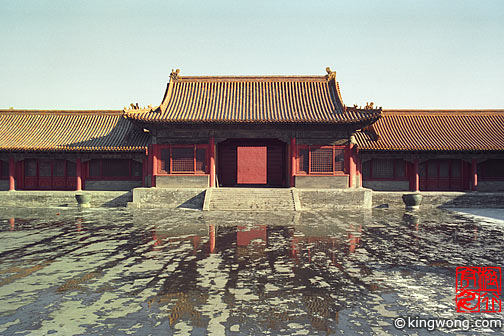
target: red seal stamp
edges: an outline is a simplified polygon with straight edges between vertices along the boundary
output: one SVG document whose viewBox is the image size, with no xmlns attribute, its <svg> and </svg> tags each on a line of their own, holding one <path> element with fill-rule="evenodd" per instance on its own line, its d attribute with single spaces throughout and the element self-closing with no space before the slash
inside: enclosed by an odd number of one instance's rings
<svg viewBox="0 0 504 336">
<path fill-rule="evenodd" d="M 455 300 L 456 304 L 456 311 L 463 313 L 494 313 L 501 312 L 501 288 L 502 276 L 501 267 L 456 267 L 456 296 Z"/>
</svg>

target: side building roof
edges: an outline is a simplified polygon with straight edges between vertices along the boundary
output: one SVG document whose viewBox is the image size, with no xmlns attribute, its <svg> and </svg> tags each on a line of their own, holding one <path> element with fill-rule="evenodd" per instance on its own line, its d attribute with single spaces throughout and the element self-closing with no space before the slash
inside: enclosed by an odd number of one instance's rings
<svg viewBox="0 0 504 336">
<path fill-rule="evenodd" d="M 504 151 L 504 110 L 384 110 L 379 120 L 356 134 L 357 143 L 360 150 L 369 151 Z"/>
<path fill-rule="evenodd" d="M 0 151 L 116 151 L 127 151 L 132 152 L 145 151 L 149 141 L 148 135 L 139 130 L 128 120 L 124 118 L 121 111 L 47 111 L 25 110 L 0 110 Z"/>
<path fill-rule="evenodd" d="M 126 118 L 152 123 L 298 123 L 331 124 L 372 122 L 380 117 L 380 109 L 372 109 L 366 110 L 353 108 L 347 109 L 342 101 L 338 84 L 335 79 L 336 74 L 327 68 L 327 76 L 250 76 L 206 77 L 180 77 L 178 70 L 172 73 L 162 103 L 159 107 L 141 109 L 137 108 L 125 109 Z"/>
</svg>

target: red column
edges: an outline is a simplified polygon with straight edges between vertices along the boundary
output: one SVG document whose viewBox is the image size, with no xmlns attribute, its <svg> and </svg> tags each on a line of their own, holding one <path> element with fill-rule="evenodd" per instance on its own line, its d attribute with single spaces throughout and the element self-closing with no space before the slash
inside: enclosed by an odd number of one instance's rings
<svg viewBox="0 0 504 336">
<path fill-rule="evenodd" d="M 291 170 L 290 183 L 290 187 L 294 187 L 295 185 L 296 162 L 296 139 L 295 137 L 291 137 L 290 141 L 291 157 Z"/>
<path fill-rule="evenodd" d="M 354 178 L 356 174 L 356 170 L 355 151 L 355 146 L 352 142 L 349 145 L 349 187 L 351 188 L 355 187 Z"/>
<path fill-rule="evenodd" d="M 13 157 L 12 156 L 9 160 L 9 191 L 14 191 L 15 189 L 15 180 L 16 176 L 15 171 L 15 162 Z"/>
<path fill-rule="evenodd" d="M 357 164 L 358 169 L 359 183 L 359 187 L 363 187 L 363 183 L 362 179 L 363 181 L 362 167 L 362 163 L 359 157 L 358 162 L 358 166 Z"/>
<path fill-rule="evenodd" d="M 81 191 L 82 189 L 82 165 L 81 160 L 82 159 L 78 158 L 76 160 L 76 189 L 77 191 Z"/>
<path fill-rule="evenodd" d="M 209 237 L 210 249 L 210 253 L 214 253 L 215 249 L 216 238 L 215 235 L 215 226 L 211 224 L 209 226 Z"/>
<path fill-rule="evenodd" d="M 471 166 L 471 190 L 473 191 L 477 191 L 478 182 L 477 169 L 477 163 L 476 159 L 472 159 Z"/>
<path fill-rule="evenodd" d="M 151 187 L 155 187 L 156 185 L 157 164 L 156 145 L 151 145 L 150 148 L 148 155 L 149 153 L 149 157 L 151 172 L 150 170 L 151 178 Z"/>
<path fill-rule="evenodd" d="M 215 187 L 215 144 L 214 137 L 210 137 L 209 142 L 209 146 L 210 166 L 210 177 L 209 175 L 210 181 L 210 187 Z"/>
<path fill-rule="evenodd" d="M 412 191 L 417 192 L 419 192 L 419 161 L 418 159 L 414 159 L 412 175 L 413 175 L 412 178 L 413 182 Z"/>
</svg>

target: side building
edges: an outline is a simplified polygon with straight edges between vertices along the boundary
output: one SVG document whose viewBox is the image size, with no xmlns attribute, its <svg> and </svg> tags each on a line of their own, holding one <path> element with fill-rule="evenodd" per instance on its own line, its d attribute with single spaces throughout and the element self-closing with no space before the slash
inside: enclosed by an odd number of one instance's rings
<svg viewBox="0 0 504 336">
<path fill-rule="evenodd" d="M 149 142 L 149 136 L 124 118 L 122 111 L 52 111 L 0 110 L 0 190 L 126 190 L 143 185 L 142 178 L 146 163 L 146 154 Z"/>
<path fill-rule="evenodd" d="M 381 119 L 360 131 L 356 135 L 363 174 L 363 186 L 374 190 L 393 191 L 504 191 L 504 110 L 384 110 Z"/>
</svg>

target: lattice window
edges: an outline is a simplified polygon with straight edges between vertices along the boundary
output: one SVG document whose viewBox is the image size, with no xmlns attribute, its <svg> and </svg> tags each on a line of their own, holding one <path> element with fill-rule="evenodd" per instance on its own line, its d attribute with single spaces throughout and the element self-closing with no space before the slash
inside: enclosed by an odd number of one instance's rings
<svg viewBox="0 0 504 336">
<path fill-rule="evenodd" d="M 129 160 L 115 159 L 108 160 L 102 160 L 102 177 L 129 177 L 130 175 L 129 164 Z"/>
<path fill-rule="evenodd" d="M 92 177 L 100 177 L 101 175 L 101 161 L 99 160 L 91 160 L 89 163 L 89 176 Z"/>
<path fill-rule="evenodd" d="M 75 177 L 76 175 L 76 163 L 69 161 L 67 161 L 66 173 L 68 177 Z"/>
<path fill-rule="evenodd" d="M 297 172 L 303 174 L 311 174 L 316 175 L 321 174 L 325 175 L 328 174 L 343 173 L 345 169 L 345 149 L 340 147 L 332 146 L 314 146 L 300 145 L 297 149 Z"/>
<path fill-rule="evenodd" d="M 426 175 L 426 170 L 427 166 L 426 162 L 424 162 L 419 164 L 419 168 L 417 169 L 419 169 L 418 173 L 419 171 L 419 176 L 420 178 L 424 178 Z"/>
<path fill-rule="evenodd" d="M 194 172 L 194 147 L 172 147 L 172 172 Z"/>
<path fill-rule="evenodd" d="M 444 178 L 449 178 L 450 176 L 450 161 L 446 160 L 443 160 L 439 162 L 439 177 Z"/>
<path fill-rule="evenodd" d="M 395 160 L 395 178 L 398 179 L 402 179 L 406 177 L 405 161 L 400 159 L 399 160 Z"/>
<path fill-rule="evenodd" d="M 371 160 L 369 160 L 362 163 L 362 170 L 363 178 L 370 178 L 371 176 Z"/>
<path fill-rule="evenodd" d="M 344 170 L 345 165 L 344 163 L 345 157 L 345 153 L 344 149 L 334 149 L 334 170 L 338 172 L 343 172 Z"/>
<path fill-rule="evenodd" d="M 162 148 L 160 152 L 160 161 L 159 172 L 162 173 L 169 174 L 170 172 L 170 149 L 168 148 Z"/>
<path fill-rule="evenodd" d="M 141 176 L 142 168 L 142 164 L 128 159 L 95 159 L 88 162 L 89 172 L 89 177 L 92 179 L 113 179 L 122 180 L 137 179 Z"/>
<path fill-rule="evenodd" d="M 206 174 L 208 171 L 208 145 L 161 145 L 161 147 L 157 153 L 158 158 L 157 173 L 160 174 Z"/>
<path fill-rule="evenodd" d="M 64 177 L 65 175 L 65 161 L 63 160 L 57 160 L 53 162 L 53 176 L 56 177 Z"/>
<path fill-rule="evenodd" d="M 298 154 L 298 171 L 307 174 L 309 171 L 309 152 L 308 148 L 300 148 Z"/>
<path fill-rule="evenodd" d="M 504 160 L 495 159 L 493 160 L 488 160 L 481 163 L 478 168 L 479 168 L 479 174 L 480 174 L 482 178 L 489 178 L 491 179 L 504 178 Z"/>
<path fill-rule="evenodd" d="M 206 148 L 196 148 L 196 172 L 202 172 L 202 173 L 206 172 L 207 168 L 207 163 Z"/>
<path fill-rule="evenodd" d="M 310 171 L 314 173 L 333 173 L 333 148 L 310 148 Z"/>
<path fill-rule="evenodd" d="M 9 163 L 6 161 L 0 161 L 0 178 L 7 178 L 9 175 Z"/>
<path fill-rule="evenodd" d="M 459 160 L 454 160 L 453 162 L 452 160 L 451 171 L 451 178 L 460 178 L 461 176 L 461 161 Z M 504 174 L 503 175 L 504 177 Z"/>
<path fill-rule="evenodd" d="M 51 162 L 49 161 L 39 161 L 39 176 L 42 177 L 51 177 Z"/>
<path fill-rule="evenodd" d="M 142 163 L 137 161 L 132 161 L 132 167 L 131 169 L 133 178 L 134 177 L 141 177 L 142 173 Z"/>
<path fill-rule="evenodd" d="M 377 159 L 373 160 L 372 165 L 373 177 L 378 178 L 390 178 L 390 179 L 394 178 L 394 160 L 386 159 Z"/>
<path fill-rule="evenodd" d="M 429 161 L 427 165 L 427 177 L 430 178 L 434 178 L 438 177 L 438 165 L 437 161 L 433 160 L 431 161 Z"/>
</svg>

